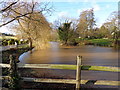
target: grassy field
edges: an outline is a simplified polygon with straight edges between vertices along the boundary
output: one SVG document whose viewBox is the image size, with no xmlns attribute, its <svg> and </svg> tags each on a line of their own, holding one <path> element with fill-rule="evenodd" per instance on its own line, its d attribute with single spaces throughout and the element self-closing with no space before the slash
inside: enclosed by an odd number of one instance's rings
<svg viewBox="0 0 120 90">
<path fill-rule="evenodd" d="M 88 40 L 88 42 L 94 45 L 103 46 L 112 46 L 113 40 L 111 39 L 90 39 L 92 40 Z"/>
<path fill-rule="evenodd" d="M 79 45 L 90 45 L 103 46 L 113 46 L 113 44 L 114 40 L 112 39 L 77 39 L 77 43 L 79 43 Z"/>
<path fill-rule="evenodd" d="M 16 37 L 12 36 L 0 36 L 1 41 L 3 39 L 18 39 Z"/>
</svg>

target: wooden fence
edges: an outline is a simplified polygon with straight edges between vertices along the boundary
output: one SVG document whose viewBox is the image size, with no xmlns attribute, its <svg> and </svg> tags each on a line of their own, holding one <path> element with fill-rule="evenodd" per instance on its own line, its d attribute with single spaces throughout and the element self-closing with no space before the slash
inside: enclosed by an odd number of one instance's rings
<svg viewBox="0 0 120 90">
<path fill-rule="evenodd" d="M 24 81 L 31 82 L 40 82 L 55 83 L 65 83 L 72 84 L 76 84 L 76 88 L 77 90 L 80 89 L 80 85 L 82 84 L 86 84 L 86 83 L 91 81 L 92 84 L 97 85 L 107 85 L 118 86 L 120 85 L 120 81 L 109 81 L 105 80 L 107 81 L 103 80 L 81 80 L 81 70 L 85 70 L 100 71 L 105 71 L 116 72 L 120 72 L 120 68 L 118 67 L 112 67 L 96 66 L 92 66 L 82 65 L 82 56 L 77 56 L 77 65 L 73 65 L 59 64 L 17 64 L 18 68 L 40 68 L 55 69 L 61 69 L 72 70 L 76 70 L 76 80 L 72 79 L 50 79 L 36 78 L 22 77 L 23 82 Z M 6 68 L 6 67 L 8 68 L 13 67 L 15 67 L 10 65 L 12 64 L 2 64 L 1 62 L 0 67 Z M 12 78 L 8 76 L 3 76 L 2 79 L 4 78 L 5 79 Z M 11 62 L 13 62 L 12 60 Z"/>
</svg>

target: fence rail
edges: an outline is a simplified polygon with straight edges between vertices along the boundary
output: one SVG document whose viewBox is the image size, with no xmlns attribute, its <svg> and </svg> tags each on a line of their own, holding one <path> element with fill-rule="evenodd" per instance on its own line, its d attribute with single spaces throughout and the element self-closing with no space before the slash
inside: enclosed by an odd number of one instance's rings
<svg viewBox="0 0 120 90">
<path fill-rule="evenodd" d="M 23 77 L 23 81 L 28 81 L 32 82 L 30 81 L 39 82 L 43 82 L 56 83 L 65 83 L 72 84 L 76 84 L 76 80 L 70 79 L 48 79 L 34 78 L 29 78 Z M 82 80 L 78 83 L 83 84 L 87 84 L 89 82 L 94 84 L 95 85 L 106 85 L 119 86 L 120 82 L 120 81 L 112 81 L 98 80 Z"/>
<path fill-rule="evenodd" d="M 31 78 L 25 77 L 21 77 L 23 81 L 32 82 L 41 82 L 54 83 L 63 83 L 72 84 L 76 84 L 76 80 L 72 79 L 51 79 L 37 78 Z M 116 81 L 102 80 L 82 80 L 81 79 L 80 84 L 85 84 L 90 83 L 96 85 L 109 85 L 116 86 L 120 86 L 120 81 Z M 5 80 L 6 79 L 7 80 L 11 77 L 7 76 L 3 76 L 1 77 L 0 78 L 0 79 L 4 79 Z"/>
<path fill-rule="evenodd" d="M 51 69 L 63 69 L 72 70 L 76 70 L 76 65 L 72 65 L 60 64 L 18 64 L 18 68 L 38 68 Z M 93 66 L 85 65 L 81 65 L 81 70 L 86 70 L 99 71 L 105 71 L 116 72 L 120 72 L 120 67 L 112 67 L 98 66 Z M 1 62 L 0 67 L 7 68 L 5 67 L 9 68 L 11 66 L 8 64 L 2 64 Z"/>
<path fill-rule="evenodd" d="M 94 66 L 82 65 L 82 58 L 81 56 L 77 56 L 77 65 L 73 65 L 59 64 L 17 64 L 17 66 L 12 66 L 14 64 L 5 64 L 1 63 L 0 66 L 0 67 L 7 68 L 5 67 L 10 68 L 12 67 L 17 68 L 18 66 L 18 68 L 40 68 L 55 69 L 63 69 L 72 70 L 76 70 L 76 80 L 72 79 L 48 79 L 38 78 L 34 78 L 22 77 L 23 82 L 24 81 L 31 82 L 40 82 L 55 83 L 65 83 L 72 84 L 76 84 L 76 88 L 77 90 L 80 89 L 80 84 L 86 84 L 91 83 L 95 85 L 109 85 L 116 86 L 120 86 L 120 81 L 115 81 L 99 80 L 81 80 L 81 70 L 86 70 L 101 71 L 105 71 L 116 72 L 120 72 L 120 68 L 118 67 L 112 67 L 98 66 Z M 9 79 L 13 77 L 4 76 L 0 78 L 1 79 Z M 11 60 L 12 62 L 12 59 Z"/>
</svg>

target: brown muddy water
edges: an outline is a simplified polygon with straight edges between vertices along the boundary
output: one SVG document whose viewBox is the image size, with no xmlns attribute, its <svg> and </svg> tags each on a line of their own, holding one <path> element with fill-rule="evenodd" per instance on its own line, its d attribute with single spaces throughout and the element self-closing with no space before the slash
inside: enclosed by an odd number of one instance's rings
<svg viewBox="0 0 120 90">
<path fill-rule="evenodd" d="M 81 55 L 83 57 L 82 64 L 85 65 L 103 66 L 118 66 L 118 50 L 108 47 L 89 46 L 70 46 L 64 47 L 66 46 L 60 46 L 59 43 L 55 42 L 50 42 L 51 46 L 52 47 L 46 50 L 43 50 L 35 51 L 35 49 L 31 55 L 29 52 L 27 52 L 23 54 L 19 57 L 20 63 L 24 63 L 39 64 L 74 64 L 75 66 L 76 62 L 76 57 L 77 55 Z M 94 71 L 82 71 L 82 75 L 81 78 L 85 80 L 113 80 L 118 81 L 118 73 L 114 72 L 95 71 Z M 41 69 L 37 71 L 38 73 L 47 74 L 55 76 L 59 76 L 69 78 L 74 78 L 75 80 L 75 71 L 73 70 L 55 70 L 45 69 Z"/>
</svg>

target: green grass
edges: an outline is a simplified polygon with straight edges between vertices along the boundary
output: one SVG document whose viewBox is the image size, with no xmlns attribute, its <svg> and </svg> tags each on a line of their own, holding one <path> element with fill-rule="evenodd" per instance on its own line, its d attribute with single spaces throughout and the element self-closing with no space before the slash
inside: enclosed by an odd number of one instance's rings
<svg viewBox="0 0 120 90">
<path fill-rule="evenodd" d="M 104 46 L 112 46 L 113 42 L 113 39 L 86 39 L 88 38 L 85 39 L 81 38 L 83 39 L 79 38 L 81 39 L 76 39 L 76 42 L 80 43 L 84 43 L 84 45 L 91 45 Z"/>
<path fill-rule="evenodd" d="M 108 39 L 90 39 L 92 40 L 88 40 L 88 42 L 93 43 L 95 45 L 104 46 L 108 46 L 112 45 L 112 41 L 114 40 Z"/>
<path fill-rule="evenodd" d="M 0 36 L 1 41 L 3 39 L 18 39 L 16 37 L 12 36 Z"/>
</svg>

